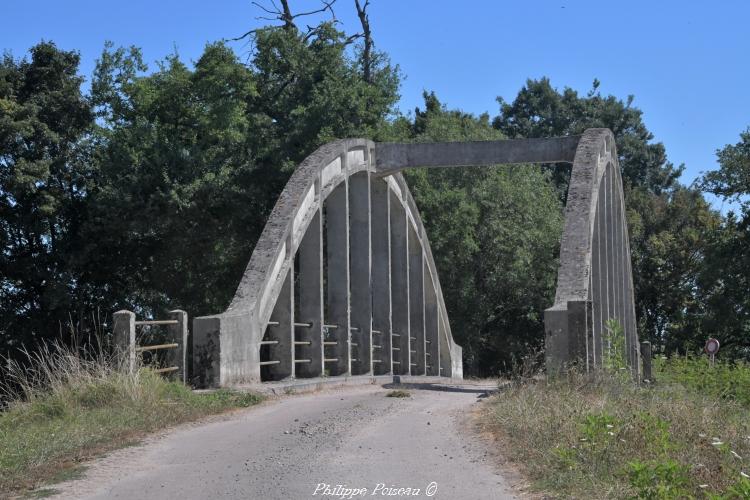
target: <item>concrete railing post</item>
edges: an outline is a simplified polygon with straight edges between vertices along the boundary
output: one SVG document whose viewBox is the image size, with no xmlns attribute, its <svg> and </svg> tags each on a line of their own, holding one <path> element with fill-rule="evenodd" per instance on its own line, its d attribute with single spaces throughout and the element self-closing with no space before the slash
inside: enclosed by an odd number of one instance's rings
<svg viewBox="0 0 750 500">
<path fill-rule="evenodd" d="M 642 377 L 644 381 L 653 382 L 652 373 L 652 347 L 650 341 L 642 341 L 640 347 L 640 349 L 643 366 L 642 367 Z"/>
<path fill-rule="evenodd" d="M 175 310 L 167 312 L 169 319 L 177 321 L 179 323 L 167 326 L 171 342 L 179 344 L 179 348 L 167 350 L 167 366 L 174 366 L 178 367 L 178 371 L 174 375 L 177 380 L 187 383 L 187 370 L 188 330 L 188 314 L 182 310 Z"/>
<path fill-rule="evenodd" d="M 136 356 L 135 317 L 135 313 L 125 310 L 121 310 L 113 313 L 113 326 L 114 344 L 124 368 L 130 373 L 134 372 L 136 364 Z"/>
</svg>

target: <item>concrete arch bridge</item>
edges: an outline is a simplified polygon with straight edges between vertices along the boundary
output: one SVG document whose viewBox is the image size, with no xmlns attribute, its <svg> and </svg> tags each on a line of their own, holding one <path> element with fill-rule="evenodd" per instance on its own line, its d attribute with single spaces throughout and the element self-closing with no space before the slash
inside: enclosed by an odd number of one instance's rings
<svg viewBox="0 0 750 500">
<path fill-rule="evenodd" d="M 602 365 L 614 349 L 619 349 L 636 375 L 639 363 L 630 253 L 620 174 L 614 138 L 608 129 L 587 129 L 581 136 L 498 141 L 410 144 L 375 143 L 364 139 L 339 140 L 322 146 L 299 165 L 278 199 L 228 309 L 219 315 L 195 318 L 193 325 L 193 378 L 202 386 L 212 387 L 325 376 L 374 375 L 423 375 L 462 378 L 462 349 L 454 342 L 435 263 L 419 213 L 401 171 L 408 168 L 479 166 L 520 163 L 572 163 L 572 175 L 568 194 L 555 302 L 545 313 L 547 370 L 559 370 L 574 362 L 590 370 Z M 613 340 L 606 325 L 613 318 L 622 326 L 622 335 Z"/>
</svg>

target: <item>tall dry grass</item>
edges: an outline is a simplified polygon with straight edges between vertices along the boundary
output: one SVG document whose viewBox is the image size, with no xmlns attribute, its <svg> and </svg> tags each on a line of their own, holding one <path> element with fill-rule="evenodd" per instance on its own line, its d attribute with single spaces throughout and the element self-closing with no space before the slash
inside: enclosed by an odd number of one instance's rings
<svg viewBox="0 0 750 500">
<path fill-rule="evenodd" d="M 253 405 L 261 399 L 253 394 L 220 391 L 210 394 L 197 394 L 180 382 L 170 381 L 146 368 L 136 370 L 132 373 L 123 369 L 122 357 L 97 348 L 82 349 L 55 342 L 32 352 L 26 350 L 20 361 L 3 359 L 1 392 L 7 408 L 0 412 L 0 497 L 37 487 L 82 462 L 105 451 L 133 442 L 145 433 L 228 409 Z"/>
<path fill-rule="evenodd" d="M 42 345 L 32 352 L 25 347 L 19 350 L 21 355 L 13 358 L 1 357 L 2 367 L 1 372 L 3 376 L 0 380 L 0 397 L 9 406 L 29 403 L 43 399 L 47 399 L 52 395 L 65 393 L 74 388 L 94 386 L 106 381 L 115 383 L 135 398 L 140 385 L 140 370 L 129 374 L 124 368 L 123 357 L 115 352 L 108 352 L 96 346 L 100 344 L 88 344 L 84 347 L 70 346 L 56 340 Z"/>
</svg>

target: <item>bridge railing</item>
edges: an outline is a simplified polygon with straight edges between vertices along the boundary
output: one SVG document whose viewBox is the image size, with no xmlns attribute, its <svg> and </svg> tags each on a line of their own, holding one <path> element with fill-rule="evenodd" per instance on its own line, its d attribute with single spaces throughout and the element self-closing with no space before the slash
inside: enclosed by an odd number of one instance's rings
<svg viewBox="0 0 750 500">
<path fill-rule="evenodd" d="M 166 351 L 164 358 L 164 366 L 153 365 L 153 370 L 186 383 L 187 377 L 188 315 L 184 310 L 174 310 L 168 312 L 168 319 L 160 320 L 137 320 L 135 312 L 124 310 L 113 313 L 113 331 L 115 347 L 122 356 L 125 368 L 128 372 L 133 373 L 139 365 L 139 358 L 145 352 L 154 353 L 160 351 Z M 160 344 L 140 345 L 137 331 L 139 327 L 166 327 L 166 341 Z"/>
</svg>

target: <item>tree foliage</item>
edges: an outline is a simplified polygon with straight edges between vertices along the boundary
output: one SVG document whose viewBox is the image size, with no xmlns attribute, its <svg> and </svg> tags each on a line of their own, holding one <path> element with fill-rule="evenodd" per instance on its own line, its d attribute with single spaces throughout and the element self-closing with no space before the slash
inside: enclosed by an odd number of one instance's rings
<svg viewBox="0 0 750 500">
<path fill-rule="evenodd" d="M 740 142 L 733 145 L 728 145 L 717 151 L 717 156 L 720 166 L 719 170 L 708 172 L 702 180 L 702 185 L 705 190 L 713 194 L 729 200 L 743 202 L 746 213 L 750 207 L 747 203 L 750 192 L 750 128 L 740 134 Z"/>
<path fill-rule="evenodd" d="M 59 328 L 58 320 L 75 311 L 76 277 L 70 266 L 70 258 L 79 248 L 79 233 L 85 212 L 85 205 L 94 171 L 88 156 L 92 115 L 89 102 L 80 89 L 82 79 L 77 73 L 79 58 L 78 53 L 59 50 L 53 43 L 43 42 L 32 48 L 30 60 L 15 60 L 7 53 L 0 63 L 0 244 L 3 250 L 0 254 L 0 347 L 16 346 L 42 336 L 55 335 Z"/>
<path fill-rule="evenodd" d="M 548 78 L 528 80 L 511 104 L 498 97 L 500 112 L 493 122 L 494 126 L 511 138 L 549 137 L 581 134 L 587 128 L 609 128 L 615 135 L 623 181 L 628 186 L 642 187 L 657 194 L 669 189 L 674 186 L 683 169 L 668 162 L 663 144 L 652 142 L 654 137 L 642 121 L 642 111 L 632 105 L 634 100 L 632 95 L 623 101 L 611 95 L 601 96 L 599 80 L 594 80 L 591 90 L 583 97 L 576 91 L 567 87 L 560 91 L 554 88 Z M 569 167 L 555 166 L 553 174 L 558 184 L 566 191 L 570 172 Z"/>
<path fill-rule="evenodd" d="M 329 22 L 322 22 L 311 34 L 279 27 L 266 27 L 254 33 L 255 51 L 245 64 L 223 43 L 209 44 L 194 66 L 187 66 L 176 54 L 166 57 L 150 73 L 137 48 L 116 48 L 108 43 L 96 65 L 88 98 L 79 91 L 83 78 L 77 74 L 78 56 L 45 43 L 33 48 L 31 62 L 5 57 L 0 68 L 0 140 L 2 144 L 2 261 L 2 318 L 0 348 L 16 346 L 34 336 L 49 337 L 70 326 L 86 330 L 81 318 L 100 308 L 106 314 L 123 307 L 149 315 L 180 306 L 194 315 L 219 312 L 228 304 L 267 217 L 293 168 L 319 145 L 339 137 L 375 135 L 384 127 L 397 99 L 399 73 L 385 55 L 371 48 L 366 82 L 361 53 L 349 50 L 351 39 Z"/>
<path fill-rule="evenodd" d="M 750 202 L 750 128 L 740 135 L 740 141 L 734 145 L 730 144 L 716 152 L 720 169 L 706 173 L 701 182 L 704 189 L 726 200 L 734 202 L 739 206 L 739 211 L 731 210 L 716 230 L 709 235 L 709 251 L 699 279 L 699 287 L 708 291 L 701 327 L 704 336 L 711 335 L 721 339 L 723 351 L 733 356 L 750 359 Z"/>
</svg>

